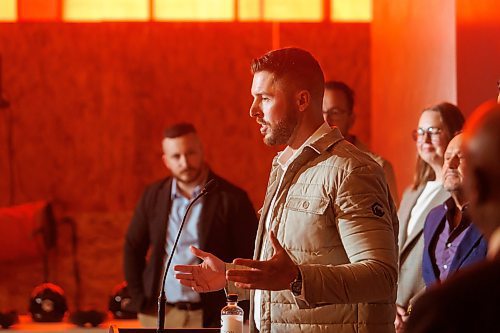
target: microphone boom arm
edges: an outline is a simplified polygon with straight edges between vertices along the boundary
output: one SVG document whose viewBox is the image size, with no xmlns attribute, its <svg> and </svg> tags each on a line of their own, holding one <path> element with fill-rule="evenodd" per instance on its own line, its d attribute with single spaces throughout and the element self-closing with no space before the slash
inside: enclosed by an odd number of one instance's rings
<svg viewBox="0 0 500 333">
<path fill-rule="evenodd" d="M 177 245 L 181 235 L 183 227 L 187 218 L 189 212 L 194 203 L 207 194 L 216 186 L 216 180 L 210 179 L 200 193 L 190 202 L 187 208 L 177 234 L 173 247 L 163 274 L 160 296 L 158 298 L 158 324 L 157 333 L 164 333 L 165 329 L 164 327 L 165 321 L 165 311 L 166 301 L 165 286 L 167 274 L 169 270 Z"/>
</svg>

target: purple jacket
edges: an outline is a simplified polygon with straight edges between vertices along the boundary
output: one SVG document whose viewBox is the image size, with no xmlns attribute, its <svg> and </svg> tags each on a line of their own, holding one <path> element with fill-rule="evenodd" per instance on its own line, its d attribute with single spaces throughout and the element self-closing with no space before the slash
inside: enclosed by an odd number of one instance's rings
<svg viewBox="0 0 500 333">
<path fill-rule="evenodd" d="M 426 219 L 424 227 L 424 249 L 422 265 L 422 273 L 426 286 L 429 287 L 437 281 L 439 281 L 439 272 L 435 268 L 432 261 L 433 256 L 431 247 L 434 237 L 438 237 L 438 230 L 441 223 L 445 221 L 447 211 L 445 202 L 430 211 Z M 449 269 L 449 275 L 466 266 L 482 260 L 486 257 L 487 249 L 487 242 L 473 223 L 467 231 L 458 247 Z"/>
</svg>

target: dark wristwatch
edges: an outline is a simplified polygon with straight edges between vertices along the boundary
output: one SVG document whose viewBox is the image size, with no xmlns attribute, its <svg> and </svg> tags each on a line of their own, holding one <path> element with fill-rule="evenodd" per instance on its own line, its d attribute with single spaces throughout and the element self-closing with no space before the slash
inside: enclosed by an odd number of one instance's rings
<svg viewBox="0 0 500 333">
<path fill-rule="evenodd" d="M 296 269 L 298 270 L 298 274 L 296 278 L 290 283 L 290 288 L 292 292 L 293 295 L 297 297 L 301 295 L 302 293 L 302 277 L 300 269 Z"/>
</svg>

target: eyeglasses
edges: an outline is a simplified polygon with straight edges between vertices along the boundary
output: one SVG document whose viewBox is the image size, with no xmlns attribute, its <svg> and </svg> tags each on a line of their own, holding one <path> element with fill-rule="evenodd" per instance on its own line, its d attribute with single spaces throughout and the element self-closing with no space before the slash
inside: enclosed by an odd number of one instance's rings
<svg viewBox="0 0 500 333">
<path fill-rule="evenodd" d="M 412 136 L 415 141 L 420 142 L 424 141 L 428 134 L 432 142 L 437 142 L 441 139 L 440 135 L 442 131 L 441 128 L 435 127 L 428 127 L 427 129 L 419 128 L 416 130 L 412 131 Z"/>
<path fill-rule="evenodd" d="M 324 111 L 322 111 L 323 115 L 334 116 L 342 116 L 350 113 L 350 111 L 345 109 L 334 107 Z"/>
</svg>

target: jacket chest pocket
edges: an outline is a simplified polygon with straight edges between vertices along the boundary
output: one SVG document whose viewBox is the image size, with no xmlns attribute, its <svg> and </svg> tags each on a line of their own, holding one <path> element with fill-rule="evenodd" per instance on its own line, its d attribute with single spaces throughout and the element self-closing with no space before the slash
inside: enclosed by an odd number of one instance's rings
<svg viewBox="0 0 500 333">
<path fill-rule="evenodd" d="M 324 197 L 310 197 L 291 195 L 285 203 L 281 224 L 284 226 L 284 243 L 287 249 L 294 251 L 309 253 L 318 256 L 326 254 L 334 247 L 340 244 L 337 230 L 335 225 L 333 212 L 330 208 L 330 201 Z"/>
</svg>

